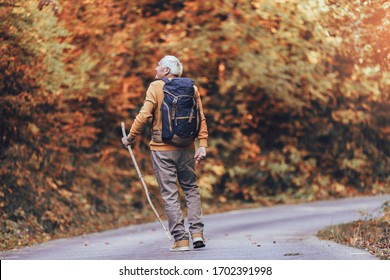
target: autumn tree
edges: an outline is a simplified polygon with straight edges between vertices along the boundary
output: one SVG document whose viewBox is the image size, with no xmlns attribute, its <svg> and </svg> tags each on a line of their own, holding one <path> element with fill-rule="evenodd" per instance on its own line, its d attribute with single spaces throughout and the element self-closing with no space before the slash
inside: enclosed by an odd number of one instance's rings
<svg viewBox="0 0 390 280">
<path fill-rule="evenodd" d="M 206 212 L 225 209 L 236 203 L 254 202 L 258 205 L 353 195 L 389 192 L 389 82 L 389 3 L 383 0 L 323 1 L 244 0 L 192 1 L 127 1 L 123 0 L 91 1 L 12 0 L 0 2 L 1 33 L 0 46 L 0 110 L 4 119 L 0 125 L 0 209 L 2 249 L 66 234 L 79 234 L 154 219 L 146 203 L 137 175 L 120 143 L 120 121 L 126 121 L 128 129 L 142 104 L 147 86 L 153 80 L 155 65 L 164 54 L 176 55 L 184 63 L 184 75 L 195 80 L 200 89 L 208 123 L 210 137 L 207 160 L 199 169 L 199 182 Z M 148 145 L 150 138 L 149 129 L 145 129 L 143 137 L 138 138 L 134 151 L 152 192 L 158 194 L 157 184 L 153 176 Z"/>
</svg>

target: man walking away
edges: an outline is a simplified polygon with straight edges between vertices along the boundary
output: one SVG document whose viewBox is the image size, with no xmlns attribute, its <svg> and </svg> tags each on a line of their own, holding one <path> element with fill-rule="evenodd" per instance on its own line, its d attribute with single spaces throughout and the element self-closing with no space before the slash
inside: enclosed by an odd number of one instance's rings
<svg viewBox="0 0 390 280">
<path fill-rule="evenodd" d="M 195 169 L 195 161 L 198 162 L 206 157 L 206 150 L 208 138 L 207 126 L 198 89 L 189 78 L 181 78 L 183 67 L 176 57 L 167 55 L 161 59 L 155 69 L 156 73 L 155 80 L 149 85 L 144 103 L 131 128 L 128 136 L 121 139 L 124 146 L 133 145 L 137 137 L 142 131 L 146 124 L 152 123 L 152 138 L 150 146 L 154 172 L 157 180 L 168 218 L 169 230 L 175 241 L 169 250 L 174 251 L 188 251 L 190 247 L 189 240 L 191 235 L 194 249 L 205 247 L 204 233 L 204 225 L 202 220 L 201 201 Z M 183 191 L 188 211 L 189 234 L 185 229 L 184 218 L 180 205 L 177 181 Z M 198 147 L 195 153 L 195 142 L 198 138 Z"/>
</svg>

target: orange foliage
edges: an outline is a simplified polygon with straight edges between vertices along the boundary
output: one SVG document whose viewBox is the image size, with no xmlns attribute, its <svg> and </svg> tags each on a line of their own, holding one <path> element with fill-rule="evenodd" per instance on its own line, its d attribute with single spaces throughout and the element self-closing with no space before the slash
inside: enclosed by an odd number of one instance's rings
<svg viewBox="0 0 390 280">
<path fill-rule="evenodd" d="M 144 205 L 144 197 L 135 171 L 121 142 L 120 122 L 125 120 L 128 128 L 142 104 L 147 86 L 153 80 L 155 63 L 165 54 L 177 55 L 183 63 L 185 76 L 194 78 L 201 91 L 210 134 L 207 163 L 201 168 L 200 183 L 208 209 L 222 208 L 236 200 L 264 204 L 294 200 L 311 200 L 362 194 L 372 194 L 389 191 L 390 122 L 389 115 L 389 6 L 387 1 L 339 1 L 322 6 L 314 1 L 251 1 L 247 0 L 191 1 L 117 1 L 73 1 L 13 0 L 0 4 L 1 35 L 0 44 L 0 111 L 3 119 L 0 125 L 0 216 L 3 247 L 11 247 L 60 235 L 72 230 L 74 234 L 127 224 L 153 218 Z M 153 174 L 148 149 L 150 133 L 147 128 L 135 146 L 135 153 L 144 174 Z M 13 236 L 17 236 L 19 244 L 12 244 Z"/>
</svg>

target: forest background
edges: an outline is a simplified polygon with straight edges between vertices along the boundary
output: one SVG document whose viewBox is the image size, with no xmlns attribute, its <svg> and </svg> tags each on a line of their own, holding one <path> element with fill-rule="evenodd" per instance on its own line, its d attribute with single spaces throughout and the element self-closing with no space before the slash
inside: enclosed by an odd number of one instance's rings
<svg viewBox="0 0 390 280">
<path fill-rule="evenodd" d="M 153 80 L 156 63 L 166 54 L 178 56 L 184 65 L 184 76 L 194 79 L 200 88 L 209 130 L 208 159 L 197 168 L 205 213 L 247 207 L 330 199 L 351 196 L 390 193 L 389 157 L 390 153 L 390 93 L 389 50 L 390 2 L 382 0 L 289 0 L 148 1 L 108 0 L 53 1 L 47 0 L 0 0 L 0 145 L 0 250 L 9 249 L 63 236 L 75 235 L 155 220 L 127 150 L 122 148 L 120 122 L 125 121 L 128 129 L 141 106 L 149 83 Z M 164 211 L 158 198 L 157 184 L 153 175 L 149 151 L 150 131 L 146 129 L 138 139 L 134 151 L 160 213 Z"/>
</svg>

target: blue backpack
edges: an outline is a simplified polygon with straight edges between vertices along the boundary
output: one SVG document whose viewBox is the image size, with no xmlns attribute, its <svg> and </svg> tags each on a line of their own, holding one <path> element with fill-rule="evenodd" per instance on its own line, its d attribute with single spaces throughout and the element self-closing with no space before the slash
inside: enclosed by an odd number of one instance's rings
<svg viewBox="0 0 390 280">
<path fill-rule="evenodd" d="M 198 135 L 200 127 L 200 116 L 199 105 L 196 100 L 194 86 L 194 81 L 188 78 L 174 78 L 170 80 L 163 77 L 165 84 L 163 88 L 164 94 L 163 102 L 161 106 L 162 122 L 162 129 L 161 136 L 163 142 L 179 146 L 186 146 L 193 142 Z"/>
</svg>

